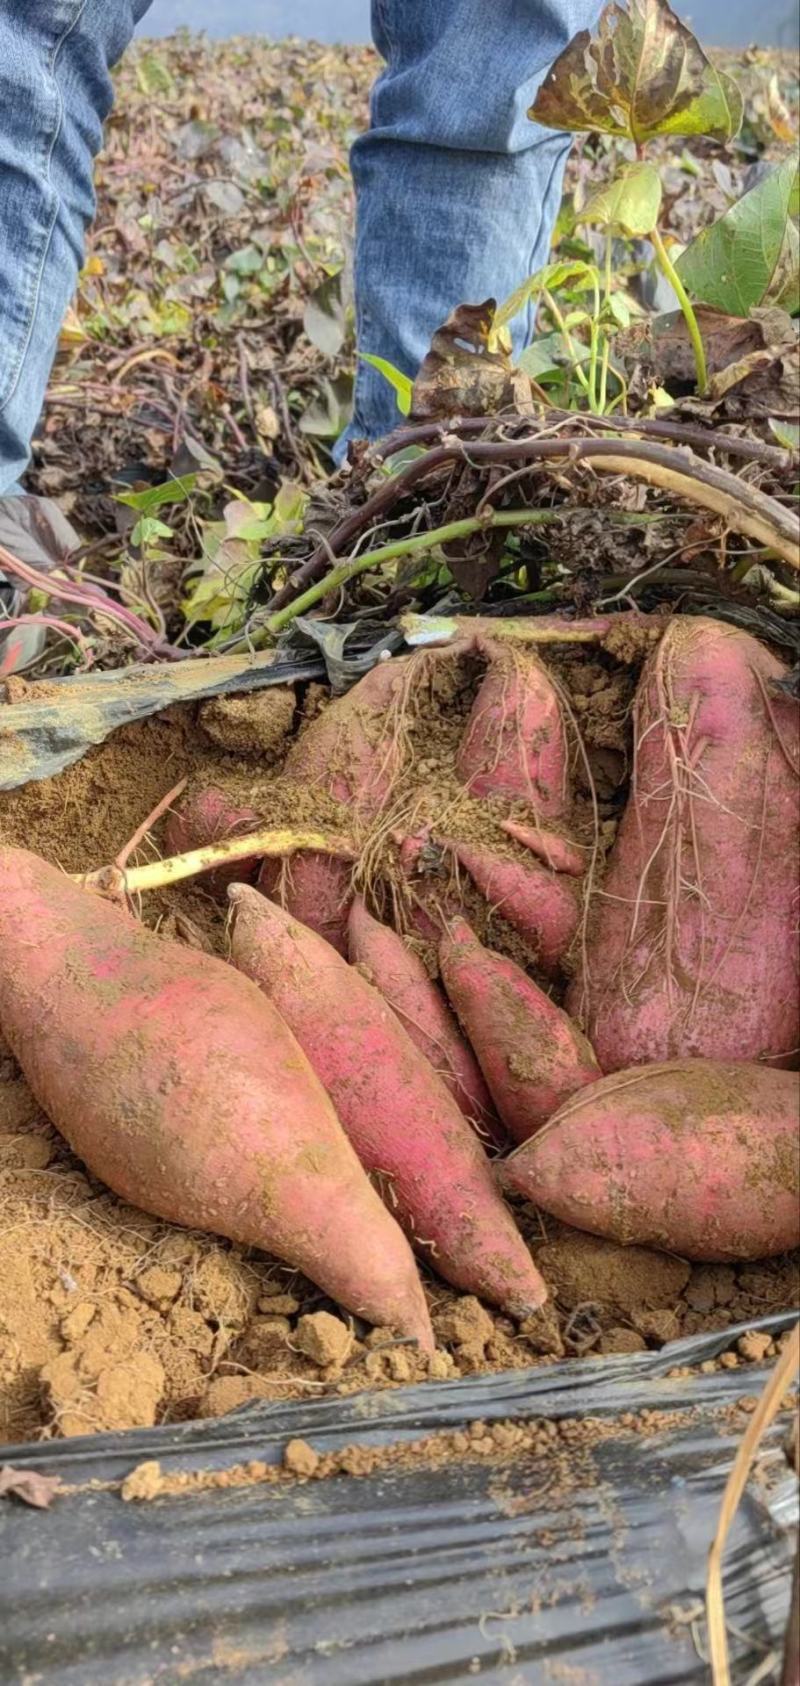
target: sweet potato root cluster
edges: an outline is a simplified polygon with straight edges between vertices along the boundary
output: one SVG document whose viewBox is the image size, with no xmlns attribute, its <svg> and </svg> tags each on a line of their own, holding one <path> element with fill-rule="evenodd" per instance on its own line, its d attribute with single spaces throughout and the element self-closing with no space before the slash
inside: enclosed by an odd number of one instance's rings
<svg viewBox="0 0 800 1686">
<path fill-rule="evenodd" d="M 226 865 L 208 885 L 229 903 L 230 964 L 152 935 L 130 916 L 25 851 L 0 850 L 0 1027 L 43 1106 L 86 1164 L 123 1197 L 166 1217 L 266 1249 L 296 1266 L 347 1309 L 431 1348 L 431 1325 L 416 1262 L 517 1318 L 537 1310 L 547 1295 L 505 1196 L 525 1199 L 562 1220 L 619 1242 L 652 1244 L 697 1259 L 740 1259 L 779 1253 L 799 1240 L 797 1195 L 798 841 L 798 708 L 776 684 L 782 665 L 754 638 L 713 621 L 675 617 L 652 643 L 635 692 L 630 793 L 606 861 L 591 764 L 558 669 L 478 623 L 452 646 L 385 662 L 310 723 L 289 752 L 281 789 L 338 814 L 355 847 Z M 168 823 L 167 846 L 179 850 L 257 831 L 265 816 L 210 789 L 192 793 Z M 426 729 L 441 725 L 437 790 L 427 780 Z"/>
</svg>

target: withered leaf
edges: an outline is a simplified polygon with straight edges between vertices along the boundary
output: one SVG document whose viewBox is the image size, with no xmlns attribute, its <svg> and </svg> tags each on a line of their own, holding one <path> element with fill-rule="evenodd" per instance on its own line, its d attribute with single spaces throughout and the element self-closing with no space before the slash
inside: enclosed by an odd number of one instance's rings
<svg viewBox="0 0 800 1686">
<path fill-rule="evenodd" d="M 528 115 L 550 128 L 578 131 L 596 130 L 632 139 L 638 145 L 658 134 L 690 135 L 699 133 L 725 142 L 738 132 L 742 118 L 742 99 L 733 80 L 710 63 L 697 40 L 665 0 L 628 0 L 628 10 L 614 0 L 603 9 L 594 39 L 588 30 L 579 31 L 553 64 Z"/>
<path fill-rule="evenodd" d="M 460 304 L 433 335 L 430 347 L 414 383 L 410 418 L 417 420 L 488 414 L 511 408 L 521 413 L 532 405 L 530 381 L 512 366 L 508 354 L 499 348 L 490 348 L 490 335 L 494 324 L 496 300 L 489 299 L 478 305 Z"/>
<path fill-rule="evenodd" d="M 49 1507 L 61 1486 L 60 1477 L 42 1474 L 34 1470 L 20 1469 L 5 1465 L 0 1468 L 0 1496 L 13 1495 L 29 1506 L 42 1509 Z"/>
</svg>

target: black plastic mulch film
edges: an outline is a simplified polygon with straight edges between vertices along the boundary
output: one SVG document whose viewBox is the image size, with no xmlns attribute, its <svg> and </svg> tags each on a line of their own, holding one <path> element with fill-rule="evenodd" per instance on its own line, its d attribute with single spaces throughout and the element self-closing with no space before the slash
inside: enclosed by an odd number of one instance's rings
<svg viewBox="0 0 800 1686">
<path fill-rule="evenodd" d="M 383 1445 L 481 1421 L 617 1417 L 625 1411 L 692 1412 L 690 1423 L 602 1441 L 576 1453 L 584 1478 L 564 1483 L 547 1456 L 530 1454 L 271 1486 L 259 1485 L 126 1504 L 117 1491 L 79 1491 L 38 1512 L 10 1498 L 0 1502 L 1 1680 L 22 1686 L 169 1686 L 267 1682 L 271 1686 L 382 1686 L 475 1680 L 507 1686 L 661 1686 L 707 1681 L 703 1592 L 707 1554 L 738 1439 L 721 1410 L 763 1387 L 769 1369 L 747 1367 L 670 1377 L 669 1370 L 715 1357 L 741 1330 L 676 1342 L 659 1353 L 597 1359 L 358 1396 L 251 1408 L 219 1420 L 0 1449 L 0 1462 L 59 1476 L 65 1484 L 120 1480 L 145 1459 L 158 1459 L 164 1472 L 222 1470 L 254 1458 L 277 1463 L 288 1440 L 302 1437 L 322 1453 L 350 1444 Z M 780 1681 L 797 1508 L 783 1418 L 765 1438 L 725 1552 L 725 1592 L 735 1686 Z M 778 1331 L 793 1320 L 771 1317 L 758 1326 Z"/>
</svg>

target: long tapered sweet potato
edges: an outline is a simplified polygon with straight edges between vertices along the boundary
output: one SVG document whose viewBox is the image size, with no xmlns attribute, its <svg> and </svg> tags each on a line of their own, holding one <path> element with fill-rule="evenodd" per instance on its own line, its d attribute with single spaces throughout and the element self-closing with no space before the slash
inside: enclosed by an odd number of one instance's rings
<svg viewBox="0 0 800 1686">
<path fill-rule="evenodd" d="M 587 857 L 573 841 L 559 833 L 536 824 L 526 824 L 513 820 L 504 820 L 499 823 L 507 835 L 539 857 L 548 867 L 579 878 L 585 870 Z"/>
<path fill-rule="evenodd" d="M 255 831 L 262 822 L 257 812 L 248 806 L 238 805 L 222 790 L 213 785 L 203 790 L 190 793 L 177 808 L 169 813 L 165 827 L 166 852 L 174 855 Z M 205 877 L 205 885 L 211 893 L 224 898 L 229 882 L 254 882 L 259 872 L 259 858 L 255 856 L 216 869 Z"/>
<path fill-rule="evenodd" d="M 433 1268 L 455 1284 L 521 1316 L 543 1303 L 547 1292 L 507 1208 L 497 1194 L 486 1155 L 459 1108 L 382 997 L 322 939 L 248 887 L 233 885 L 228 893 L 234 910 L 231 950 L 234 963 L 261 985 L 297 1038 L 329 1094 L 362 1164 L 385 1181 L 391 1209 Z"/>
<path fill-rule="evenodd" d="M 209 1230 L 275 1254 L 301 1270 L 349 1310 L 415 1337 L 429 1350 L 432 1338 L 424 1296 L 408 1244 L 370 1185 L 320 1083 L 291 1033 L 262 993 L 226 963 L 156 936 L 31 853 L 6 847 L 0 850 L 0 1026 L 36 1097 L 79 1157 L 119 1196 L 171 1221 Z"/>
<path fill-rule="evenodd" d="M 442 993 L 428 973 L 419 956 L 409 949 L 399 934 L 370 915 L 362 899 L 355 898 L 348 920 L 349 956 L 388 1003 L 414 1043 L 436 1071 L 464 1114 L 475 1126 L 479 1134 L 501 1146 L 507 1142 L 475 1055 L 462 1035 Z"/>
<path fill-rule="evenodd" d="M 800 1200 L 797 1122 L 800 1105 L 800 1077 L 794 1073 L 746 1063 L 684 1059 L 615 1073 L 572 1096 L 540 1132 L 502 1163 L 501 1182 L 565 1222 L 620 1243 L 651 1245 L 698 1260 L 735 1260 L 769 1256 L 788 1250 L 800 1242 Z"/>
<path fill-rule="evenodd" d="M 675 617 L 644 670 L 635 702 L 635 779 L 590 923 L 584 966 L 568 995 L 568 1008 L 586 1030 L 604 1071 L 680 1056 L 753 1059 L 790 1058 L 798 1043 L 797 859 L 800 841 L 799 716 L 796 703 L 771 688 L 786 670 L 754 637 L 714 620 Z"/>
<path fill-rule="evenodd" d="M 567 743 L 558 695 L 550 675 L 532 651 L 486 637 L 476 639 L 476 646 L 489 662 L 481 683 L 459 747 L 456 766 L 460 778 L 473 796 L 494 796 L 525 800 L 541 817 L 555 819 L 564 815 L 569 803 Z"/>
<path fill-rule="evenodd" d="M 588 1042 L 568 1018 L 514 961 L 484 947 L 465 920 L 451 920 L 439 948 L 440 967 L 448 998 L 474 1051 L 502 1121 L 516 1142 L 523 1142 L 536 1132 L 571 1094 L 601 1077 L 600 1070 Z"/>
<path fill-rule="evenodd" d="M 555 873 L 533 860 L 509 858 L 482 844 L 443 838 L 442 842 L 472 879 L 492 909 L 511 924 L 533 948 L 542 967 L 549 972 L 555 970 L 572 943 L 579 924 L 579 903 L 571 878 Z"/>
</svg>

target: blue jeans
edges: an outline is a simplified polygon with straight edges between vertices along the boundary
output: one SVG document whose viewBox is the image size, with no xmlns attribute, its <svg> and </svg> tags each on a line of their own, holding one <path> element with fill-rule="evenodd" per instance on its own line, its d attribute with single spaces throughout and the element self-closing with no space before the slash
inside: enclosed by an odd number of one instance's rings
<svg viewBox="0 0 800 1686">
<path fill-rule="evenodd" d="M 434 331 L 457 303 L 504 295 L 546 257 L 569 139 L 533 126 L 524 115 L 546 68 L 577 28 L 593 20 L 596 0 L 373 0 L 373 35 L 387 65 L 373 89 L 370 128 L 354 145 L 352 162 L 357 194 L 356 293 L 359 348 L 385 357 L 413 376 Z M 94 211 L 92 168 L 112 99 L 109 69 L 120 56 L 150 0 L 0 0 L 0 496 L 26 468 L 64 313 L 74 292 L 87 228 Z M 378 438 L 398 420 L 393 392 L 379 375 L 360 364 L 351 434 Z"/>
</svg>

